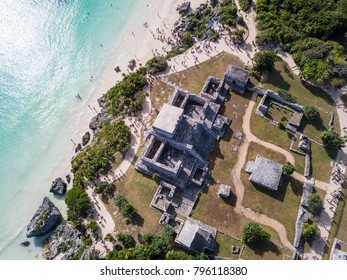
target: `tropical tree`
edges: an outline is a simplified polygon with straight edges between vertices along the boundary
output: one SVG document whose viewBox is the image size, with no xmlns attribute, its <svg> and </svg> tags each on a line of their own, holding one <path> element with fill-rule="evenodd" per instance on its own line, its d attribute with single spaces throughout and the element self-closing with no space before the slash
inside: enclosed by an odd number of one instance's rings
<svg viewBox="0 0 347 280">
<path fill-rule="evenodd" d="M 285 175 L 289 175 L 293 174 L 294 170 L 295 172 L 295 167 L 289 162 L 288 162 L 282 166 L 282 173 Z"/>
<path fill-rule="evenodd" d="M 344 145 L 344 140 L 337 132 L 333 131 L 325 131 L 321 134 L 321 138 L 322 140 L 324 145 L 328 147 L 340 147 Z"/>
<path fill-rule="evenodd" d="M 320 232 L 317 226 L 317 224 L 311 224 L 306 222 L 304 223 L 303 224 L 303 236 L 306 241 L 309 241 L 317 238 L 318 237 Z"/>
<path fill-rule="evenodd" d="M 305 114 L 306 118 L 310 121 L 314 121 L 319 119 L 320 118 L 320 114 L 318 110 L 315 106 L 311 105 L 307 105 L 306 107 L 305 105 Z"/>
<path fill-rule="evenodd" d="M 81 216 L 86 216 L 88 208 L 89 210 L 91 206 L 90 200 L 86 192 L 83 190 L 79 188 L 73 187 L 68 191 L 66 196 L 65 198 L 65 202 L 69 210 L 70 210 Z"/>
<path fill-rule="evenodd" d="M 255 76 L 259 76 L 265 71 L 267 71 L 273 69 L 276 58 L 276 54 L 272 51 L 261 51 L 263 52 L 258 52 L 254 55 L 253 59 L 254 63 L 253 65 L 252 72 Z"/>
<path fill-rule="evenodd" d="M 309 195 L 307 200 L 308 208 L 309 211 L 315 214 L 319 214 L 319 213 L 323 208 L 323 202 L 319 195 L 318 196 L 315 192 L 314 194 Z"/>
<path fill-rule="evenodd" d="M 254 222 L 251 222 L 243 226 L 242 235 L 242 241 L 246 243 L 250 244 L 265 240 L 269 240 L 271 236 L 271 235 L 261 228 L 258 223 Z"/>
</svg>

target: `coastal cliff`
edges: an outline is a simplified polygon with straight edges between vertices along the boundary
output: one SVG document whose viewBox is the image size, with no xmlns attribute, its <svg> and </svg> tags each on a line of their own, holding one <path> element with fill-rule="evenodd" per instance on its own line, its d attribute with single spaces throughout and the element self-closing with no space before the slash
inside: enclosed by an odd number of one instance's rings
<svg viewBox="0 0 347 280">
<path fill-rule="evenodd" d="M 80 259 L 86 260 L 91 259 L 100 259 L 100 252 L 92 247 L 84 245 L 81 237 L 81 233 L 74 229 L 73 229 L 66 225 L 59 225 L 54 232 L 45 242 L 42 254 L 44 258 L 49 260 L 56 259 L 66 260 L 73 259 L 77 260 Z"/>
<path fill-rule="evenodd" d="M 34 215 L 27 227 L 27 233 L 26 235 L 28 238 L 37 236 L 41 236 L 48 233 L 56 228 L 60 224 L 62 220 L 62 216 L 60 212 L 56 206 L 46 197 L 45 197 L 42 204 Z"/>
</svg>

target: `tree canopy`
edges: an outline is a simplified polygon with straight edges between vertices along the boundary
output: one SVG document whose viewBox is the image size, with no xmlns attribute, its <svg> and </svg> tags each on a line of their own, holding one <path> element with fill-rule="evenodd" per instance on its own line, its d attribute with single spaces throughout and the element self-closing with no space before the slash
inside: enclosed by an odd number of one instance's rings
<svg viewBox="0 0 347 280">
<path fill-rule="evenodd" d="M 87 211 L 91 206 L 90 200 L 87 194 L 84 190 L 79 188 L 73 187 L 67 193 L 65 198 L 65 202 L 69 210 L 73 211 L 75 213 L 80 216 L 86 216 L 87 212 Z"/>
<path fill-rule="evenodd" d="M 319 213 L 323 208 L 323 202 L 319 195 L 318 195 L 315 193 L 310 195 L 309 194 L 307 202 L 308 206 L 308 210 L 313 213 L 315 214 L 319 214 Z"/>
<path fill-rule="evenodd" d="M 344 145 L 344 140 L 337 132 L 333 131 L 325 131 L 321 134 L 321 138 L 323 142 L 323 144 L 327 147 L 340 147 Z"/>
<path fill-rule="evenodd" d="M 282 167 L 282 171 L 284 175 L 289 175 L 293 174 L 294 170 L 295 172 L 295 167 L 289 162 L 285 163 Z"/>
<path fill-rule="evenodd" d="M 251 222 L 247 224 L 246 223 L 243 227 L 242 234 L 242 241 L 246 243 L 250 244 L 265 240 L 269 240 L 271 236 L 271 235 L 264 230 L 255 222 Z"/>
<path fill-rule="evenodd" d="M 156 56 L 151 59 L 147 61 L 146 66 L 147 72 L 150 73 L 156 73 L 164 71 L 167 67 L 168 65 L 166 60 L 164 56 Z"/>
<path fill-rule="evenodd" d="M 330 83 L 336 86 L 340 86 L 346 81 L 347 73 L 347 63 L 344 58 L 345 54 L 345 50 L 340 43 L 344 38 L 347 28 L 347 0 L 328 0 L 314 1 L 292 0 L 258 0 L 256 7 L 258 32 L 256 42 L 261 45 L 275 45 L 279 43 L 283 43 L 284 49 L 292 54 L 295 61 L 301 69 L 301 75 L 306 79 L 312 80 L 319 83 Z"/>
<path fill-rule="evenodd" d="M 317 224 L 310 224 L 306 222 L 304 223 L 303 224 L 303 236 L 305 240 L 309 241 L 313 239 L 315 239 L 319 236 L 319 232 L 320 232 L 317 226 Z"/>
<path fill-rule="evenodd" d="M 264 71 L 273 69 L 275 60 L 276 60 L 276 54 L 272 51 L 261 51 L 263 52 L 258 52 L 254 55 L 253 60 L 254 64 L 253 62 L 252 74 L 256 76 L 260 76 Z"/>
<path fill-rule="evenodd" d="M 308 120 L 312 122 L 317 120 L 320 119 L 320 114 L 318 110 L 315 106 L 311 105 L 307 105 L 306 107 L 305 105 L 305 115 Z"/>
</svg>

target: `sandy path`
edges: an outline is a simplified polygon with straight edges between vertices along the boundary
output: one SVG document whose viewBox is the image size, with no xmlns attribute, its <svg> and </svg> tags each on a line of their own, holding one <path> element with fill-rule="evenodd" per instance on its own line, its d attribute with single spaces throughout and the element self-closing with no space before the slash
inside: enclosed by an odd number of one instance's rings
<svg viewBox="0 0 347 280">
<path fill-rule="evenodd" d="M 280 238 L 281 243 L 289 249 L 294 250 L 294 247 L 288 239 L 287 234 L 285 228 L 282 224 L 275 220 L 265 215 L 259 213 L 249 208 L 245 208 L 242 204 L 244 196 L 244 192 L 245 188 L 242 181 L 240 177 L 242 169 L 246 161 L 247 152 L 249 147 L 250 142 L 253 141 L 266 147 L 271 149 L 275 145 L 262 141 L 256 141 L 260 140 L 254 136 L 250 131 L 250 120 L 254 107 L 256 103 L 257 93 L 253 93 L 252 97 L 246 110 L 245 115 L 243 119 L 243 123 L 242 127 L 245 134 L 245 138 L 239 149 L 237 162 L 234 167 L 231 173 L 232 180 L 235 186 L 237 186 L 236 189 L 237 202 L 235 207 L 235 211 L 240 214 L 246 217 L 262 224 L 270 227 L 274 229 L 278 234 Z M 282 152 L 283 148 L 277 151 Z"/>
</svg>

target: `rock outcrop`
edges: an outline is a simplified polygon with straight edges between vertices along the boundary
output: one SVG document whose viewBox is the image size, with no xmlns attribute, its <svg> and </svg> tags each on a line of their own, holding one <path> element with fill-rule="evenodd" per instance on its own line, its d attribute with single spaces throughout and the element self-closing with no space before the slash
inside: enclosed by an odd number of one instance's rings
<svg viewBox="0 0 347 280">
<path fill-rule="evenodd" d="M 87 131 L 82 138 L 82 145 L 85 146 L 87 145 L 90 140 L 91 136 L 89 131 Z"/>
<path fill-rule="evenodd" d="M 67 185 L 63 180 L 62 178 L 58 178 L 54 180 L 51 186 L 50 191 L 51 192 L 56 195 L 64 195 L 66 191 L 67 187 Z"/>
<path fill-rule="evenodd" d="M 75 153 L 78 153 L 82 148 L 82 146 L 80 142 L 76 147 L 75 149 Z"/>
<path fill-rule="evenodd" d="M 58 256 L 58 258 L 63 260 L 74 259 L 85 259 L 83 260 L 92 259 L 100 259 L 100 252 L 93 249 L 93 247 L 85 247 L 81 239 L 81 234 L 77 230 L 73 229 L 66 225 L 59 225 L 54 232 L 45 242 L 43 250 L 43 257 L 50 260 L 54 259 Z"/>
<path fill-rule="evenodd" d="M 27 228 L 27 233 L 26 235 L 28 238 L 36 236 L 41 236 L 46 234 L 50 232 L 56 228 L 60 224 L 62 220 L 62 216 L 60 212 L 56 206 L 46 197 L 45 197 L 42 204 L 31 220 Z"/>
<path fill-rule="evenodd" d="M 66 180 L 69 185 L 71 181 L 71 175 L 69 174 L 66 175 Z"/>
<path fill-rule="evenodd" d="M 20 242 L 20 246 L 24 247 L 28 247 L 30 244 L 30 242 L 29 241 L 25 241 L 21 243 Z"/>
</svg>

